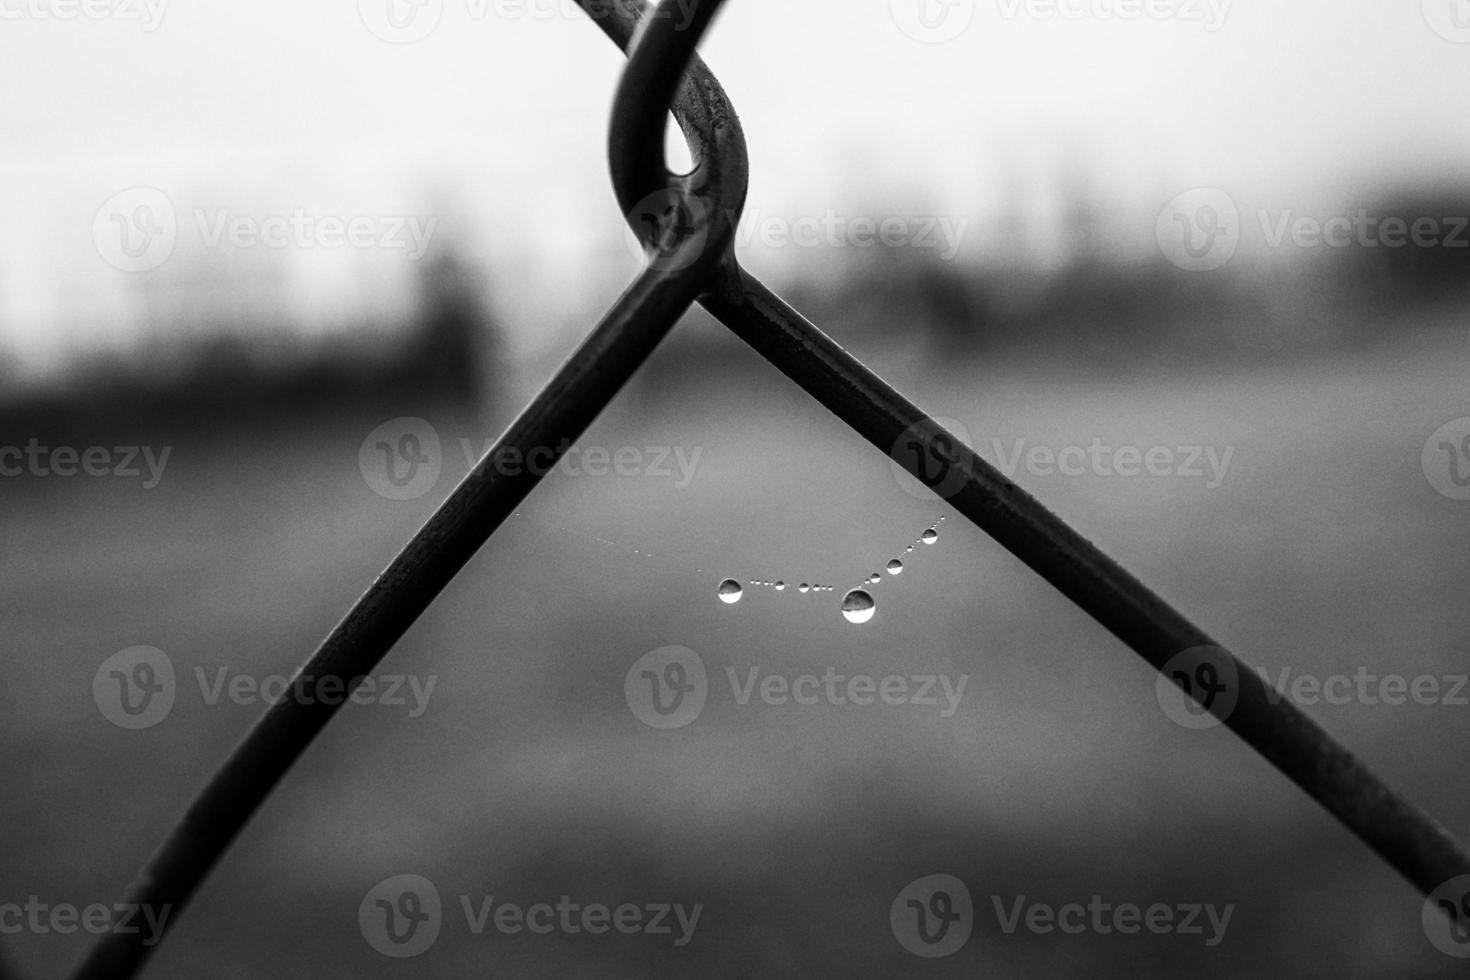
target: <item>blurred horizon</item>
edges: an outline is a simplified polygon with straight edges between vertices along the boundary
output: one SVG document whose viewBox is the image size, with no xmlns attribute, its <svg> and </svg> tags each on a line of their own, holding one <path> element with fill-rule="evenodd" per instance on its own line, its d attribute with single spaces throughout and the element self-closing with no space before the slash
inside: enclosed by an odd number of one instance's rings
<svg viewBox="0 0 1470 980">
<path fill-rule="evenodd" d="M 418 221 L 426 248 L 451 251 L 478 271 L 486 313 L 500 323 L 507 358 L 538 366 L 586 332 L 637 264 L 605 177 L 605 116 L 621 57 L 570 0 L 429 0 L 405 8 L 434 28 L 410 44 L 384 41 L 377 0 L 306 10 L 282 2 L 208 13 L 165 2 L 97 20 L 17 15 L 7 22 L 12 71 L 38 71 L 64 53 L 77 62 L 46 85 L 0 96 L 0 126 L 28 137 L 0 152 L 0 344 L 16 384 L 55 378 L 80 351 L 134 352 L 140 342 L 176 331 L 182 303 L 195 331 L 263 323 L 310 340 L 335 333 L 398 332 L 416 309 L 416 261 L 392 223 Z M 942 220 L 961 231 L 944 263 L 989 280 L 1041 277 L 1084 260 L 1121 266 L 1159 259 L 1153 224 L 1175 196 L 1198 187 L 1222 188 L 1240 207 L 1242 257 L 1259 289 L 1285 290 L 1310 253 L 1263 246 L 1263 233 L 1281 212 L 1324 219 L 1360 207 L 1389 206 L 1407 190 L 1430 188 L 1439 200 L 1470 206 L 1470 187 L 1456 164 L 1470 154 L 1470 129 L 1452 98 L 1435 98 L 1426 82 L 1465 64 L 1468 48 L 1442 35 L 1425 9 L 1317 3 L 1280 10 L 1253 3 L 1174 1 L 1161 19 L 1124 20 L 1079 3 L 1060 8 L 1094 15 L 1069 18 L 1034 0 L 987 4 L 957 0 L 969 26 L 944 44 L 916 43 L 881 0 L 866 0 L 834 18 L 823 7 L 751 0 L 725 10 L 704 51 L 741 112 L 751 146 L 752 186 L 744 224 L 746 262 L 780 289 L 866 276 L 860 250 L 764 247 L 752 224 L 824 216 Z M 138 188 L 157 190 L 172 207 L 177 246 L 155 271 L 123 271 L 99 252 L 95 222 Z M 366 215 L 379 235 L 365 246 L 234 244 L 219 232 L 231 218 L 259 222 L 294 214 L 344 223 Z M 1389 58 L 1395 71 L 1362 70 Z"/>
</svg>

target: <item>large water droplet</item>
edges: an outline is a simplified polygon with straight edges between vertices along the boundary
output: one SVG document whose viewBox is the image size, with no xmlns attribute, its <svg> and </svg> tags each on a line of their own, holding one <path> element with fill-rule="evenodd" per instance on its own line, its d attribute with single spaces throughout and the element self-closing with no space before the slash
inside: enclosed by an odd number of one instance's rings
<svg viewBox="0 0 1470 980">
<path fill-rule="evenodd" d="M 786 584 L 782 581 L 777 581 L 774 586 L 777 591 L 784 591 L 786 588 Z"/>
<path fill-rule="evenodd" d="M 842 605 L 842 611 L 845 618 L 853 624 L 864 624 L 871 620 L 875 614 L 876 608 L 874 600 L 866 591 L 854 589 L 845 596 Z"/>
<path fill-rule="evenodd" d="M 732 579 L 725 579 L 718 588 L 718 595 L 721 601 L 727 604 L 733 604 L 739 602 L 744 594 L 740 583 Z"/>
<path fill-rule="evenodd" d="M 798 587 L 798 591 L 804 594 L 810 592 L 810 585 L 807 583 L 801 583 Z"/>
<path fill-rule="evenodd" d="M 890 575 L 898 575 L 902 573 L 904 569 L 903 563 L 898 559 L 893 559 L 887 564 L 886 569 Z"/>
<path fill-rule="evenodd" d="M 926 544 L 934 544 L 938 538 L 938 534 L 936 529 L 931 527 L 931 528 L 924 531 L 921 537 L 922 542 Z"/>
</svg>

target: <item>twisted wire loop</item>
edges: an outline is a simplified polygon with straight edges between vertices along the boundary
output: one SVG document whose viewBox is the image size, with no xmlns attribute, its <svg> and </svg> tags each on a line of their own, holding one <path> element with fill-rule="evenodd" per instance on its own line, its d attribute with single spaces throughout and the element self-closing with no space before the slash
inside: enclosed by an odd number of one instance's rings
<svg viewBox="0 0 1470 980">
<path fill-rule="evenodd" d="M 651 9 L 646 0 L 577 0 L 583 9 L 629 57 L 613 106 L 609 156 L 615 194 L 646 251 L 646 266 L 588 337 L 320 645 L 296 677 L 338 678 L 350 694 L 461 568 L 540 481 L 536 472 L 501 473 L 492 463 L 503 452 L 541 450 L 557 461 L 564 446 L 577 439 L 696 300 L 766 359 L 1013 553 L 1160 671 L 1183 652 L 1214 645 L 1209 637 L 875 375 L 740 267 L 733 251 L 734 227 L 744 206 L 749 165 L 738 119 L 719 83 L 694 52 L 723 0 L 677 0 Z M 1220 650 L 1221 666 L 1238 688 L 1233 706 L 1217 702 L 1208 709 L 1427 894 L 1454 876 L 1470 873 L 1470 860 L 1446 831 L 1380 780 L 1286 699 L 1271 700 L 1263 681 L 1233 655 Z M 172 928 L 183 908 L 240 830 L 346 699 L 333 704 L 296 699 L 304 685 L 291 684 L 289 695 L 269 708 L 197 798 L 130 890 L 129 902 L 170 911 L 164 928 Z M 100 940 L 73 976 L 92 980 L 133 976 L 153 949 L 136 936 L 111 931 Z M 683 176 L 668 172 L 662 141 L 670 108 L 689 141 L 695 168 Z M 1188 685 L 1189 671 L 1168 671 L 1171 682 Z"/>
<path fill-rule="evenodd" d="M 683 0 L 690 20 L 653 16 L 633 38 L 641 8 L 621 2 L 608 6 L 614 17 L 604 23 L 631 53 L 613 115 L 659 144 L 661 169 L 663 133 L 674 92 L 680 92 L 676 115 L 695 131 L 700 161 L 694 172 L 675 181 L 665 169 L 662 189 L 674 191 L 673 210 L 703 215 L 697 227 L 672 226 L 651 239 L 647 266 L 584 341 L 297 672 L 287 696 L 269 708 L 203 790 L 130 889 L 128 903 L 170 911 L 163 928 L 172 929 L 190 898 L 251 816 L 347 698 L 300 700 L 296 678 L 338 678 L 349 695 L 497 528 L 516 509 L 571 442 L 576 441 L 694 301 L 729 246 L 746 191 L 743 138 L 729 104 L 718 104 L 709 71 L 698 66 L 704 85 L 679 89 L 684 71 L 722 0 Z M 99 940 L 73 976 L 87 980 L 133 977 L 156 947 L 145 945 L 141 935 L 110 931 Z M 552 453 L 550 465 L 507 472 L 492 463 L 513 448 L 524 459 L 534 450 Z M 630 154 L 615 131 L 610 153 L 616 160 Z"/>
</svg>

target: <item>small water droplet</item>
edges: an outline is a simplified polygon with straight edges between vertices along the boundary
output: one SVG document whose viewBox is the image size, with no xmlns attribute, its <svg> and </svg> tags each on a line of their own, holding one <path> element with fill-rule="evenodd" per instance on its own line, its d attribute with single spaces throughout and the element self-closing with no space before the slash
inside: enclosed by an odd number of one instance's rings
<svg viewBox="0 0 1470 980">
<path fill-rule="evenodd" d="M 895 558 L 888 563 L 886 567 L 888 574 L 896 576 L 902 573 L 904 569 L 903 563 L 898 559 Z"/>
<path fill-rule="evenodd" d="M 718 595 L 721 601 L 727 604 L 733 604 L 739 602 L 743 595 L 742 587 L 735 579 L 725 579 L 718 588 Z"/>
<path fill-rule="evenodd" d="M 807 583 L 801 583 L 798 588 L 799 592 L 804 594 L 810 592 L 810 585 Z"/>
<path fill-rule="evenodd" d="M 864 624 L 872 619 L 876 611 L 876 606 L 871 596 L 865 591 L 858 589 L 854 589 L 847 594 L 842 603 L 842 611 L 845 618 L 853 624 Z"/>
<path fill-rule="evenodd" d="M 777 581 L 774 586 L 777 591 L 784 591 L 786 587 L 785 581 Z"/>
<path fill-rule="evenodd" d="M 932 528 L 926 530 L 921 537 L 922 542 L 926 544 L 934 544 L 938 538 L 937 529 L 930 527 Z"/>
<path fill-rule="evenodd" d="M 881 581 L 881 574 L 877 572 L 873 572 L 866 580 L 868 584 L 875 584 Z"/>
</svg>

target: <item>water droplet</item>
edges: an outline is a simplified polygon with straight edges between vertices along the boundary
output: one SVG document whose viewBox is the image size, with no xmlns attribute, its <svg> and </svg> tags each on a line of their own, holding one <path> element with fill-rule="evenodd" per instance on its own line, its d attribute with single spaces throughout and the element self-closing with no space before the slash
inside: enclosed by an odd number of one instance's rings
<svg viewBox="0 0 1470 980">
<path fill-rule="evenodd" d="M 895 576 L 901 574 L 904 569 L 903 563 L 898 559 L 893 559 L 887 564 L 886 569 L 889 574 Z"/>
<path fill-rule="evenodd" d="M 801 583 L 798 588 L 799 592 L 804 594 L 810 592 L 810 585 L 807 583 Z"/>
<path fill-rule="evenodd" d="M 914 551 L 914 547 L 915 546 L 911 545 L 906 548 L 906 553 L 910 553 Z"/>
<path fill-rule="evenodd" d="M 874 601 L 868 593 L 862 590 L 854 589 L 847 594 L 842 603 L 842 611 L 845 618 L 853 624 L 864 624 L 871 620 L 875 614 L 876 608 Z"/>
<path fill-rule="evenodd" d="M 922 542 L 926 544 L 934 544 L 938 538 L 937 529 L 930 527 L 932 528 L 926 530 L 921 537 Z"/>
<path fill-rule="evenodd" d="M 785 581 L 777 581 L 774 586 L 777 591 L 784 591 L 786 587 Z"/>
<path fill-rule="evenodd" d="M 875 572 L 870 575 L 866 581 L 870 584 L 875 584 L 881 581 L 881 573 Z"/>
<path fill-rule="evenodd" d="M 743 595 L 742 587 L 735 579 L 725 579 L 718 588 L 718 595 L 721 601 L 727 604 L 733 604 L 739 602 Z"/>
</svg>

